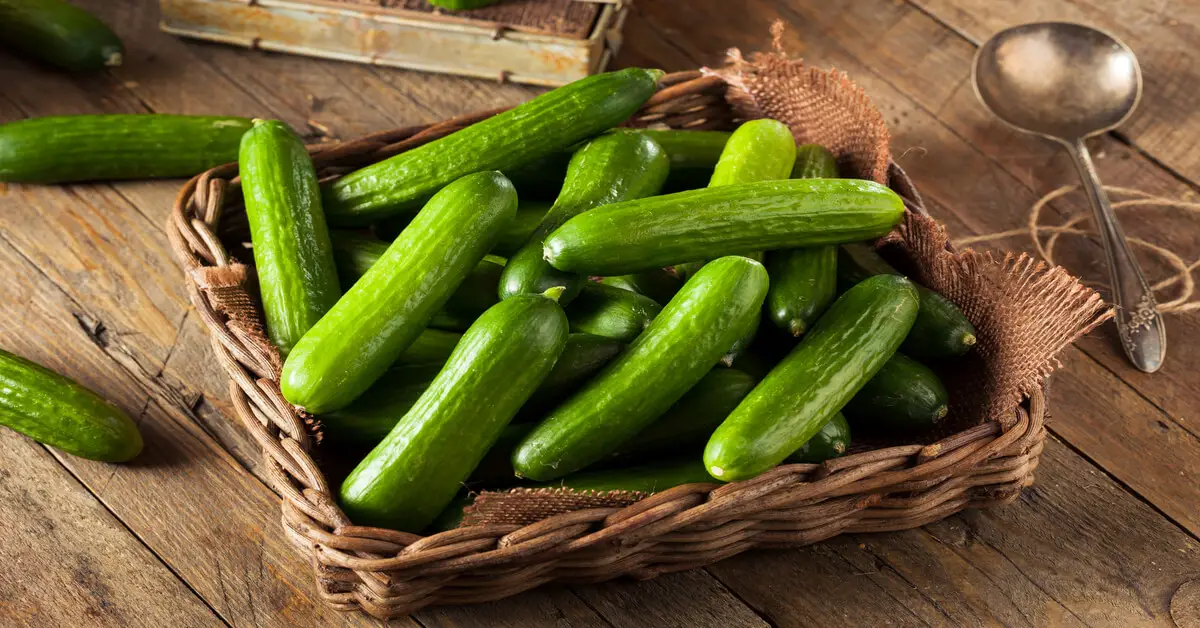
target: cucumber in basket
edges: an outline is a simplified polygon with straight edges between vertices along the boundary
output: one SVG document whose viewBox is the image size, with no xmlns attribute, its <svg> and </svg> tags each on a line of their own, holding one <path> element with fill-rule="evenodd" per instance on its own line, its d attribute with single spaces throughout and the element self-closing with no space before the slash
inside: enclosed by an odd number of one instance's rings
<svg viewBox="0 0 1200 628">
<path fill-rule="evenodd" d="M 627 343 L 635 339 L 654 319 L 662 309 L 658 303 L 647 297 L 637 293 L 601 284 L 589 283 L 583 287 L 579 295 L 566 309 L 572 331 L 600 336 Z"/>
<path fill-rule="evenodd" d="M 122 462 L 135 457 L 143 448 L 143 441 L 135 424 L 124 412 L 76 382 L 26 359 L 0 350 L 0 423 L 37 441 L 87 459 L 109 462 Z"/>
<path fill-rule="evenodd" d="M 425 329 L 416 338 L 395 361 L 394 365 L 424 365 L 431 364 L 440 366 L 446 361 L 461 338 L 461 334 L 454 332 L 435 329 Z"/>
<path fill-rule="evenodd" d="M 865 384 L 843 409 L 844 414 L 857 425 L 864 426 L 886 433 L 901 434 L 919 433 L 930 430 L 948 414 L 948 393 L 936 374 L 926 366 L 898 352 L 890 358 L 873 378 Z"/>
<path fill-rule="evenodd" d="M 884 364 L 895 352 L 913 325 L 918 309 L 918 296 L 914 284 L 903 277 L 883 275 L 868 278 L 839 297 L 798 345 L 763 380 L 713 434 L 705 450 L 704 461 L 713 477 L 726 482 L 751 478 L 779 464 L 816 434 Z"/>
<path fill-rule="evenodd" d="M 567 340 L 568 321 L 554 299 L 561 288 L 548 295 L 528 295 L 502 301 L 484 313 L 466 333 L 450 359 L 425 392 L 386 437 L 349 475 L 341 487 L 341 504 L 355 524 L 376 525 L 418 533 L 446 507 L 521 406 L 548 375 Z"/>
<path fill-rule="evenodd" d="M 0 124 L 0 181 L 46 183 L 192 176 L 216 166 L 236 161 L 242 135 L 253 126 L 250 119 L 235 117 L 195 116 L 159 114 L 109 114 L 42 117 Z"/>
<path fill-rule="evenodd" d="M 766 266 L 772 281 L 766 301 L 766 314 L 775 326 L 799 337 L 812 325 L 837 295 L 837 278 L 836 274 L 837 248 L 834 244 L 814 247 L 774 251 L 767 253 Z M 809 144 L 798 148 L 792 178 L 836 178 L 838 173 L 836 161 L 831 153 L 822 146 Z"/>
<path fill-rule="evenodd" d="M 681 191 L 706 187 L 711 179 L 715 167 L 730 137 L 731 132 L 715 131 L 696 131 L 665 129 L 639 129 L 622 131 L 643 133 L 659 144 L 667 153 L 670 159 L 670 173 L 664 186 L 664 190 Z"/>
<path fill-rule="evenodd" d="M 912 330 L 902 346 L 903 353 L 918 359 L 935 359 L 962 355 L 968 352 L 976 343 L 976 330 L 957 306 L 936 292 L 918 284 L 917 289 L 920 295 L 920 312 Z M 837 266 L 839 282 L 844 286 L 852 285 L 869 276 L 884 274 L 901 274 L 883 259 L 870 245 L 862 243 L 844 244 L 839 250 Z"/>
<path fill-rule="evenodd" d="M 625 274 L 718 256 L 761 250 L 769 250 L 859 241 L 884 235 L 901 220 L 904 210 L 902 199 L 886 187 L 870 181 L 843 179 L 803 179 L 740 184 L 685 192 L 611 204 L 576 216 L 553 232 L 544 242 L 544 257 L 558 270 L 606 276 Z"/>
<path fill-rule="evenodd" d="M 584 78 L 444 137 L 346 175 L 326 188 L 325 207 L 331 225 L 366 225 L 386 217 L 416 210 L 438 190 L 464 175 L 494 169 L 504 170 L 564 149 L 626 120 L 654 93 L 662 71 L 631 68 Z"/>
<path fill-rule="evenodd" d="M 0 0 L 0 44 L 66 70 L 75 71 L 90 71 L 121 65 L 124 49 L 121 41 L 102 21 L 86 11 L 61 0 Z"/>
<path fill-rule="evenodd" d="M 612 339 L 585 333 L 571 333 L 558 360 L 551 372 L 523 407 L 514 421 L 535 421 L 541 419 L 544 414 L 577 390 L 589 379 L 615 358 L 625 348 L 625 344 Z"/>
<path fill-rule="evenodd" d="M 657 194 L 668 172 L 669 160 L 660 147 L 643 134 L 609 133 L 588 142 L 572 156 L 563 187 L 556 201 L 528 242 L 511 258 L 504 270 L 499 289 L 500 298 L 527 293 L 539 293 L 556 286 L 566 287 L 561 302 L 566 306 L 576 297 L 587 278 L 574 273 L 564 273 L 553 268 L 542 258 L 542 241 L 546 235 L 571 218 L 598 206 Z"/>
<path fill-rule="evenodd" d="M 494 171 L 471 174 L 445 187 L 429 201 L 413 222 L 392 243 L 382 258 L 366 272 L 294 347 L 281 370 L 281 389 L 286 399 L 316 415 L 346 407 L 371 386 L 422 332 L 427 324 L 494 244 L 498 227 L 514 215 L 517 203 L 515 190 L 504 176 Z"/>
<path fill-rule="evenodd" d="M 762 265 L 746 258 L 733 256 L 711 262 L 694 275 L 631 346 L 573 396 L 552 411 L 514 452 L 513 465 L 519 476 L 541 481 L 555 479 L 602 460 L 653 422 L 698 382 L 717 363 L 752 318 L 758 316 L 769 280 Z"/>
<path fill-rule="evenodd" d="M 808 441 L 785 459 L 789 463 L 808 463 L 815 464 L 839 457 L 845 454 L 850 444 L 851 433 L 850 426 L 843 413 L 838 412 Z"/>
<path fill-rule="evenodd" d="M 341 291 L 329 236 L 320 204 L 320 193 L 314 166 L 303 144 L 290 128 L 278 121 L 255 120 L 253 127 L 242 138 L 239 159 L 242 186 L 268 335 L 284 356 L 339 298 Z"/>
</svg>

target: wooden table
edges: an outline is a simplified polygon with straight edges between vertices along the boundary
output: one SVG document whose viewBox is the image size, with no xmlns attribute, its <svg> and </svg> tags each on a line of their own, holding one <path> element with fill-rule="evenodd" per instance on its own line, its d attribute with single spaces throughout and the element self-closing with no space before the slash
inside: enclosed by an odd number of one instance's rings
<svg viewBox="0 0 1200 628">
<path fill-rule="evenodd" d="M 317 600 L 309 566 L 292 551 L 279 529 L 278 499 L 260 478 L 257 449 L 233 422 L 225 375 L 213 360 L 204 328 L 191 310 L 163 230 L 179 181 L 51 187 L 0 185 L 0 345 L 80 380 L 114 400 L 136 418 L 147 440 L 146 452 L 131 465 L 108 465 L 79 460 L 0 429 L 0 625 L 143 626 L 288 626 L 372 624 L 374 619 L 330 611 Z M 1171 352 L 1161 373 L 1145 375 L 1127 366 L 1110 326 L 1068 350 L 1051 390 L 1052 432 L 1035 484 L 1012 506 L 965 514 L 905 533 L 850 536 L 795 551 L 753 552 L 698 570 L 649 581 L 541 589 L 490 605 L 425 610 L 396 625 L 453 626 L 1065 625 L 1200 625 L 1200 313 L 1167 316 Z M 789 23 L 783 45 L 814 64 L 847 70 L 884 112 L 893 132 L 893 151 L 920 187 L 935 214 L 960 236 L 1020 227 L 1035 198 L 1075 178 L 1064 153 L 1009 131 L 990 119 L 971 93 L 969 68 L 977 43 L 1002 26 L 1040 19 L 1076 19 L 1112 30 L 1131 44 L 1142 60 L 1147 86 L 1142 108 L 1119 132 L 1094 141 L 1103 180 L 1175 198 L 1195 197 L 1200 176 L 1200 52 L 1200 3 L 1183 0 L 1104 2 L 1097 0 L 898 0 L 701 2 L 645 0 L 633 11 L 618 64 L 684 69 L 721 64 L 726 47 L 766 48 L 768 24 L 777 17 Z M 160 33 L 152 0 L 84 3 L 117 30 L 130 49 L 124 67 L 79 78 L 44 70 L 0 52 L 0 122 L 38 115 L 113 112 L 219 113 L 284 119 L 294 127 L 346 137 L 526 100 L 536 92 L 524 87 L 262 53 L 182 41 Z M 1129 233 L 1171 246 L 1190 261 L 1200 255 L 1200 221 L 1177 211 L 1144 209 L 1124 221 Z M 1064 243 L 1061 262 L 1089 278 L 1103 278 L 1101 250 L 1093 239 Z M 1048 209 L 1051 219 L 1086 209 L 1074 195 Z M 1025 238 L 1006 245 L 1029 248 Z"/>
</svg>

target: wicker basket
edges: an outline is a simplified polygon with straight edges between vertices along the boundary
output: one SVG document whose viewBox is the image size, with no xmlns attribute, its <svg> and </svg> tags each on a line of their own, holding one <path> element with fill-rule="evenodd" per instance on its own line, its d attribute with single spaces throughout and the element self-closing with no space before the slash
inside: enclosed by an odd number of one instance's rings
<svg viewBox="0 0 1200 628">
<path fill-rule="evenodd" d="M 429 536 L 353 525 L 337 506 L 334 490 L 313 458 L 314 445 L 303 416 L 284 400 L 278 387 L 279 353 L 265 341 L 245 267 L 236 264 L 221 241 L 222 219 L 241 214 L 235 163 L 202 174 L 187 183 L 177 199 L 168 232 L 185 269 L 190 297 L 209 330 L 216 355 L 232 379 L 231 396 L 243 424 L 264 450 L 264 470 L 282 497 L 283 527 L 298 549 L 312 560 L 321 597 L 337 609 L 363 611 L 380 618 L 401 616 L 430 605 L 477 603 L 507 597 L 549 582 L 595 582 L 626 575 L 641 578 L 703 566 L 755 547 L 806 545 L 844 533 L 878 532 L 914 528 L 961 511 L 1011 502 L 1032 480 L 1045 437 L 1044 372 L 1023 392 L 1024 400 L 1007 416 L 973 425 L 934 443 L 905 444 L 856 453 L 818 465 L 784 465 L 752 480 L 730 484 L 695 484 L 676 487 L 622 507 L 596 507 L 554 516 L 529 524 L 480 524 Z M 736 121 L 723 78 L 691 72 L 667 75 L 658 93 L 630 123 L 637 125 L 660 124 L 675 128 L 729 128 Z M 431 125 L 379 133 L 355 141 L 311 150 L 323 178 L 401 153 L 496 113 L 480 112 Z M 903 173 L 892 167 L 892 184 L 918 213 L 924 210 Z M 1106 318 L 1098 309 L 1065 342 Z"/>
</svg>

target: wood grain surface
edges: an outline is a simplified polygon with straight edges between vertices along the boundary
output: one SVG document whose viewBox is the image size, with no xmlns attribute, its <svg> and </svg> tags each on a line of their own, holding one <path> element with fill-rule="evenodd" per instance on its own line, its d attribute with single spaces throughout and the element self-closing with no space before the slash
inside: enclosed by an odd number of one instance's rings
<svg viewBox="0 0 1200 628">
<path fill-rule="evenodd" d="M 0 184 L 0 345 L 80 380 L 112 399 L 137 419 L 146 438 L 146 452 L 131 465 L 115 466 L 80 460 L 4 432 L 0 442 L 0 559 L 23 568 L 0 571 L 0 625 L 377 625 L 376 620 L 329 610 L 317 599 L 310 569 L 282 537 L 276 497 L 259 476 L 257 450 L 233 418 L 224 374 L 212 359 L 205 330 L 191 311 L 163 230 L 179 181 L 41 187 Z M 491 604 L 427 610 L 393 625 L 453 626 L 1200 625 L 1200 377 L 1200 315 L 1167 317 L 1171 351 L 1161 373 L 1145 376 L 1126 365 L 1113 332 L 1104 328 L 1068 352 L 1050 390 L 1052 433 L 1033 487 L 1010 507 L 962 514 L 916 531 L 841 538 L 802 550 L 751 552 L 707 568 L 642 582 L 621 581 L 586 587 L 549 587 Z M 727 48 L 764 49 L 772 20 L 786 21 L 785 50 L 817 66 L 842 68 L 864 87 L 891 124 L 894 153 L 956 237 L 1018 228 L 1037 197 L 1075 179 L 1068 162 L 1055 148 L 1014 133 L 989 119 L 970 92 L 970 63 L 976 44 L 997 28 L 1024 21 L 1061 17 L 1090 21 L 1124 36 L 1143 60 L 1147 89 L 1140 114 L 1118 133 L 1095 140 L 1098 166 L 1105 182 L 1178 198 L 1196 195 L 1200 158 L 1189 140 L 1200 120 L 1187 104 L 1195 86 L 1195 8 L 1183 0 L 1126 3 L 941 0 L 849 0 L 836 6 L 810 0 L 703 3 L 660 0 L 635 5 L 617 64 L 683 69 L 721 65 Z M 282 119 L 312 139 L 343 138 L 526 100 L 539 92 L 531 88 L 265 53 L 181 40 L 161 33 L 154 1 L 76 0 L 115 28 L 129 48 L 124 66 L 91 76 L 68 76 L 0 52 L 0 121 L 65 113 L 152 112 L 231 114 Z M 1144 209 L 1124 222 L 1129 233 L 1169 245 L 1190 260 L 1200 256 L 1200 231 L 1193 217 Z M 1088 279 L 1104 280 L 1097 241 L 1064 240 L 1059 261 Z M 1082 198 L 1067 197 L 1048 209 L 1050 220 L 1087 210 Z M 1028 250 L 1019 237 L 1003 245 Z"/>
</svg>

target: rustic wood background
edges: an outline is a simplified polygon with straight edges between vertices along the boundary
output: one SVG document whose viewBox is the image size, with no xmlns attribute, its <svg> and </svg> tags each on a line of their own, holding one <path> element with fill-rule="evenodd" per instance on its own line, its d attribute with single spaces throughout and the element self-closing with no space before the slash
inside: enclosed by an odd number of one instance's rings
<svg viewBox="0 0 1200 628">
<path fill-rule="evenodd" d="M 163 230 L 179 182 L 0 187 L 0 345 L 69 375 L 109 396 L 138 419 L 148 445 L 134 464 L 108 465 L 72 458 L 0 429 L 0 625 L 141 626 L 268 626 L 365 625 L 379 622 L 327 610 L 315 597 L 310 568 L 291 550 L 279 529 L 278 499 L 258 476 L 258 451 L 232 420 L 225 375 L 212 359 L 204 330 L 190 308 Z M 392 623 L 403 626 L 504 626 L 1095 625 L 1200 625 L 1200 346 L 1200 314 L 1168 316 L 1171 352 L 1161 373 L 1147 376 L 1127 367 L 1110 326 L 1068 350 L 1051 391 L 1052 434 L 1034 485 L 1013 506 L 962 515 L 910 532 L 844 537 L 799 551 L 752 552 L 704 569 L 643 582 L 548 588 L 482 606 L 431 609 Z M 618 66 L 641 65 L 677 70 L 722 63 L 725 48 L 764 49 L 771 20 L 789 22 L 784 44 L 811 63 L 847 70 L 888 117 L 895 153 L 924 193 L 933 213 L 960 236 L 1020 227 L 1033 200 L 1075 177 L 1065 156 L 1052 146 L 1010 132 L 988 117 L 969 87 L 970 62 L 978 43 L 1002 26 L 1042 19 L 1080 20 L 1122 35 L 1141 57 L 1147 83 L 1142 108 L 1119 132 L 1094 141 L 1103 180 L 1175 198 L 1195 197 L 1200 181 L 1200 51 L 1200 4 L 1191 0 L 900 0 L 693 2 L 682 0 L 641 0 L 629 20 Z M 343 138 L 526 100 L 537 92 L 531 88 L 271 54 L 185 41 L 160 33 L 153 0 L 82 3 L 115 28 L 130 49 L 124 67 L 78 78 L 43 69 L 0 51 L 0 122 L 41 115 L 111 112 L 217 113 L 279 118 L 302 130 Z M 1190 260 L 1200 256 L 1200 225 L 1194 217 L 1149 208 L 1125 219 L 1128 232 L 1170 245 Z M 1089 278 L 1103 279 L 1099 245 L 1084 238 L 1063 249 L 1062 263 Z M 1084 210 L 1081 198 L 1055 203 L 1052 218 Z"/>
</svg>

